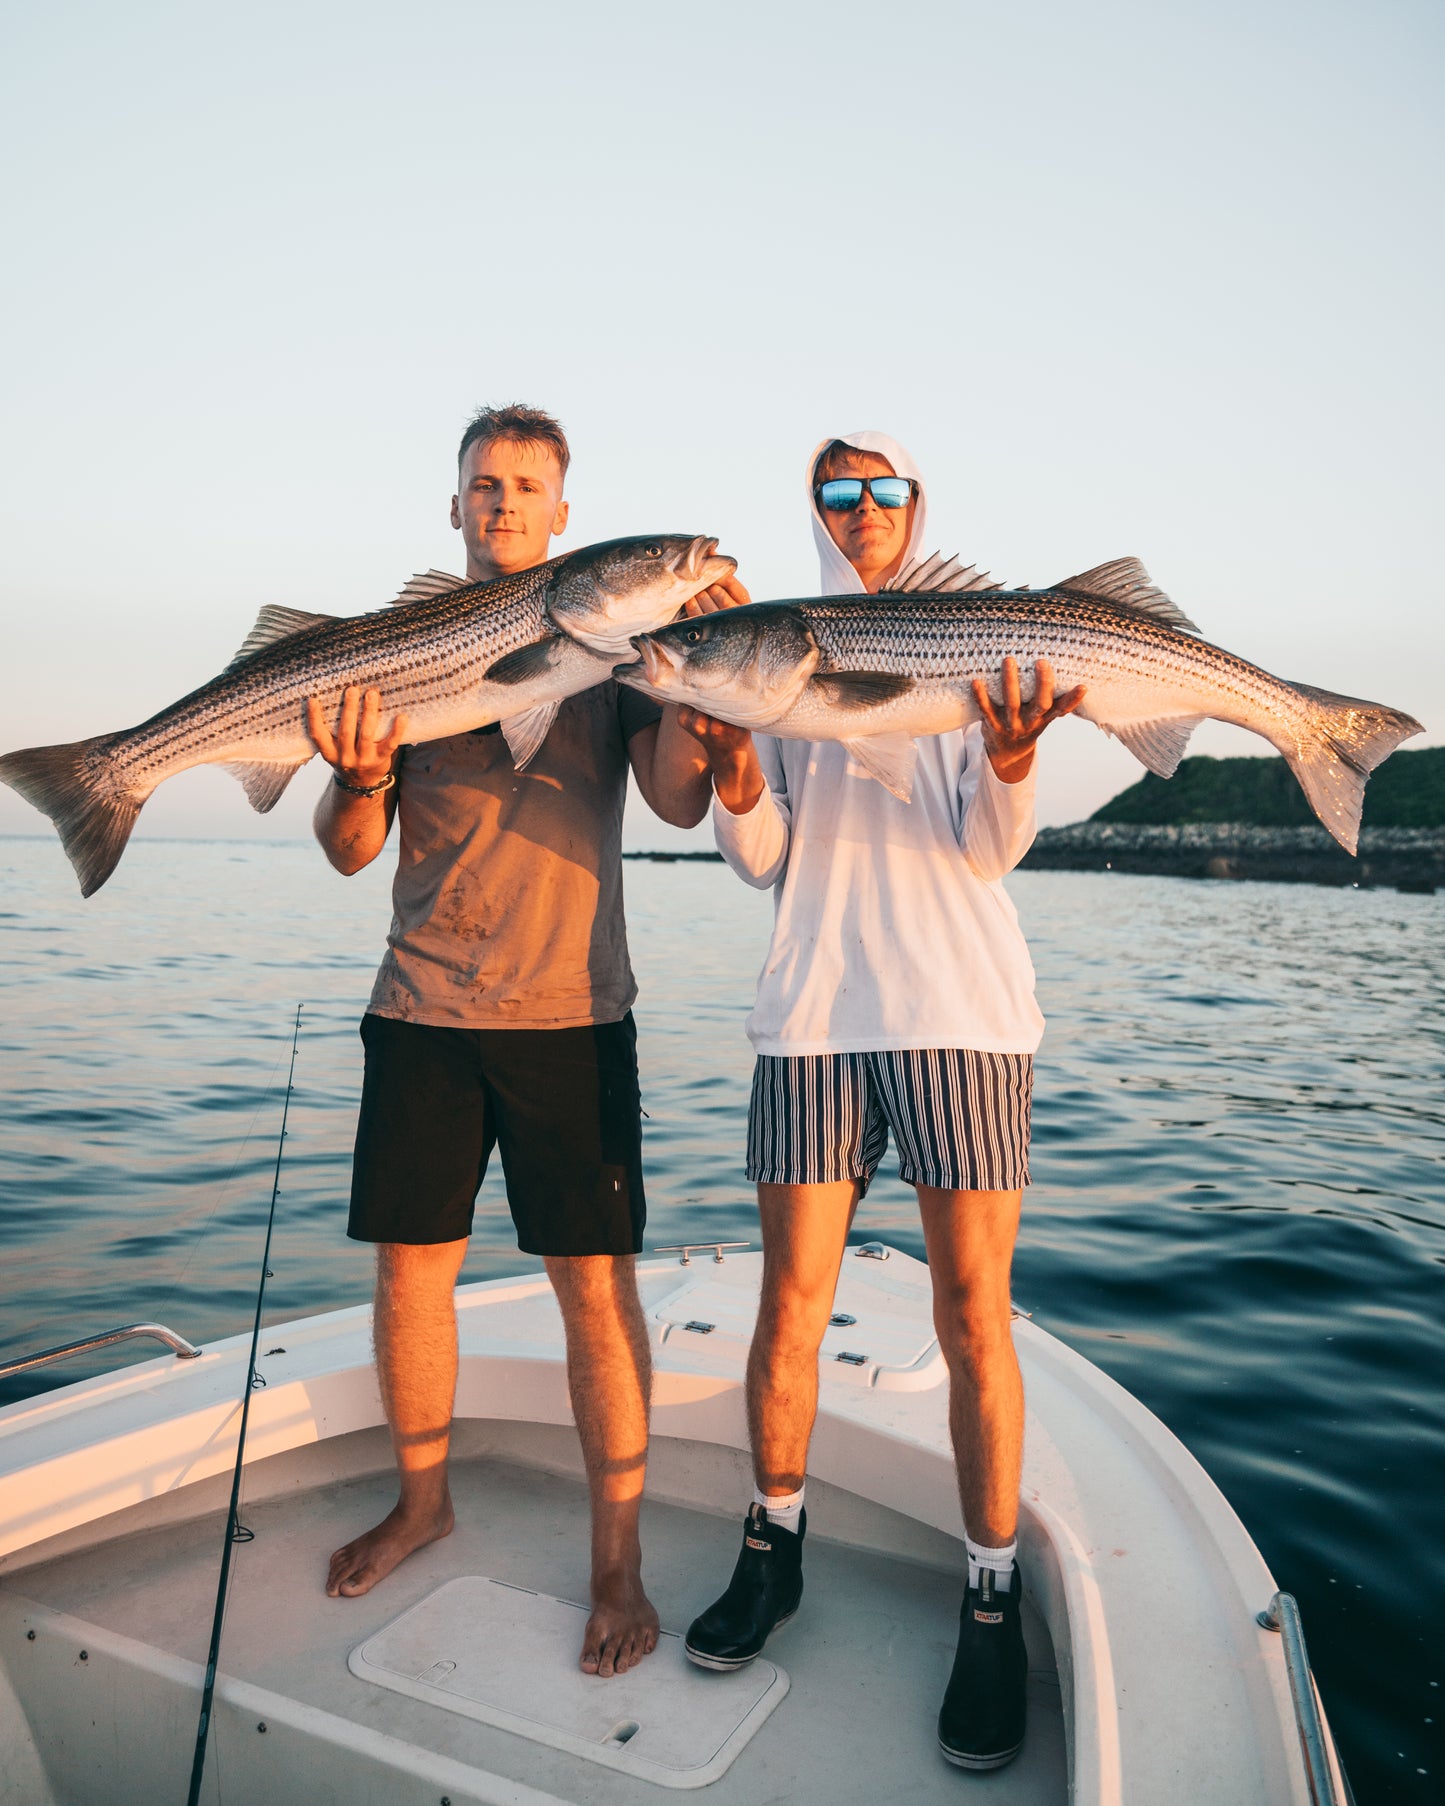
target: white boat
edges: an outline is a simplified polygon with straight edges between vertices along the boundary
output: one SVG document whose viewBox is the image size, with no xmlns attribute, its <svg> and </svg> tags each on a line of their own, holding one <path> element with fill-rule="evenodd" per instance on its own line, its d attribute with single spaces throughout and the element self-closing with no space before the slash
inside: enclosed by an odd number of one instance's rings
<svg viewBox="0 0 1445 1806">
<path fill-rule="evenodd" d="M 996 1774 L 965 1775 L 940 1757 L 934 1725 L 954 1646 L 963 1567 L 960 1517 L 946 1423 L 947 1376 L 932 1329 L 927 1268 L 877 1243 L 847 1251 L 821 1359 L 821 1402 L 810 1462 L 806 1591 L 801 1611 L 749 1669 L 721 1676 L 688 1665 L 678 1635 L 727 1579 L 750 1486 L 741 1378 L 757 1301 L 761 1256 L 703 1249 L 638 1263 L 657 1367 L 644 1525 L 645 1579 L 666 1631 L 655 1654 L 624 1677 L 583 1677 L 576 1665 L 587 1590 L 587 1500 L 565 1382 L 560 1314 L 544 1276 L 497 1281 L 458 1290 L 461 1358 L 454 1451 L 457 1528 L 359 1600 L 328 1600 L 321 1589 L 329 1553 L 390 1506 L 395 1484 L 363 1306 L 264 1330 L 246 1448 L 242 1518 L 255 1537 L 235 1550 L 202 1798 L 226 1806 L 613 1806 L 706 1787 L 708 1803 L 954 1801 L 978 1787 L 1010 1806 L 1281 1806 L 1349 1798 L 1288 1600 L 1219 1490 L 1179 1442 L 1133 1396 L 1029 1320 L 1014 1321 L 1028 1407 L 1021 1535 L 1030 1670 L 1028 1739 L 1017 1762 Z M 0 1801 L 5 1806 L 150 1806 L 186 1798 L 251 1339 L 248 1332 L 187 1358 L 165 1355 L 0 1410 Z"/>
</svg>

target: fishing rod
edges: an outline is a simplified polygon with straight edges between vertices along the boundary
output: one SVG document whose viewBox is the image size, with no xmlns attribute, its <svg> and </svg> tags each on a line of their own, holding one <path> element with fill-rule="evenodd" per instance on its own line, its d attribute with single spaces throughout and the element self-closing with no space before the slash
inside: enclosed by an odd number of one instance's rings
<svg viewBox="0 0 1445 1806">
<path fill-rule="evenodd" d="M 209 1647 L 187 1806 L 198 1806 L 210 1727 L 218 1657 L 229 1584 L 233 1545 L 252 1540 L 253 1533 L 240 1524 L 238 1514 L 251 1395 L 257 1386 L 257 1357 L 266 1282 L 270 1275 L 269 1258 L 289 1110 L 293 1089 L 302 1005 L 297 1003 L 289 1071 L 278 1140 L 271 1198 L 260 1276 L 256 1294 L 255 1314 L 246 1382 L 243 1390 L 241 1417 L 226 1529 Z"/>
</svg>

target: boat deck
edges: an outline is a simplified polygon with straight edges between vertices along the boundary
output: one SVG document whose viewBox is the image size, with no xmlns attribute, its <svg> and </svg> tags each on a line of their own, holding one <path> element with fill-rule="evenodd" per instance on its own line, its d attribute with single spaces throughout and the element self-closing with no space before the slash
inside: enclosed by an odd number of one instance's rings
<svg viewBox="0 0 1445 1806">
<path fill-rule="evenodd" d="M 318 1483 L 314 1450 L 272 1458 L 288 1470 L 258 1477 L 242 1516 L 256 1540 L 237 1547 L 221 1660 L 223 1699 L 213 1734 L 221 1800 L 290 1800 L 258 1785 L 258 1755 L 294 1716 L 273 1702 L 285 1701 L 343 1722 L 340 1740 L 386 1738 L 404 1746 L 376 1794 L 346 1782 L 346 1801 L 509 1800 L 539 1806 L 547 1799 L 612 1806 L 677 1796 L 674 1790 L 358 1677 L 348 1670 L 348 1653 L 457 1575 L 487 1575 L 510 1586 L 583 1602 L 587 1596 L 587 1490 L 576 1475 L 485 1454 L 456 1462 L 457 1529 L 449 1539 L 415 1555 L 369 1596 L 329 1600 L 321 1589 L 329 1551 L 384 1514 L 395 1496 L 392 1475 L 377 1471 Z M 1068 1794 L 1064 1729 L 1052 1643 L 1040 1618 L 1028 1613 L 1030 1733 L 1022 1756 L 1004 1773 L 971 1776 L 947 1764 L 936 1749 L 935 1720 L 956 1637 L 961 1572 L 950 1537 L 920 1549 L 917 1526 L 896 1519 L 907 1556 L 887 1555 L 896 1514 L 826 1487 L 810 1488 L 810 1517 L 822 1531 L 835 1504 L 849 1543 L 809 1533 L 804 1607 L 767 1649 L 789 1690 L 705 1796 L 717 1806 L 758 1806 L 767 1801 L 950 1801 L 984 1788 L 1010 1806 L 1062 1802 Z M 52 1691 L 94 1694 L 103 1670 L 136 1643 L 197 1668 L 205 1662 L 224 1518 L 213 1512 L 50 1559 L 0 1582 L 6 1645 L 40 1623 Z M 644 1508 L 645 1578 L 666 1630 L 680 1631 L 724 1585 L 736 1555 L 744 1488 L 713 1513 L 648 1499 Z M 57 1801 L 182 1798 L 195 1727 L 168 1706 L 153 1721 L 138 1773 L 132 1752 L 102 1795 L 80 1774 L 52 1773 Z M 645 1755 L 648 1665 L 683 1662 L 677 1643 L 667 1643 L 632 1676 L 583 1683 L 600 1694 L 627 1687 L 627 1714 L 642 1725 L 630 1745 Z M 375 1431 L 345 1438 L 361 1466 L 384 1453 Z M 688 1684 L 729 1686 L 737 1677 L 697 1675 Z M 166 1749 L 161 1720 L 174 1721 L 178 1747 Z M 688 1455 L 659 1446 L 661 1466 Z M 494 1661 L 503 1669 L 516 1652 L 497 1646 Z M 334 1797 L 319 1778 L 311 1803 Z M 83 1667 L 72 1644 L 89 1642 Z M 25 1661 L 11 1668 L 23 1690 Z"/>
<path fill-rule="evenodd" d="M 989 1786 L 1000 1801 L 1292 1803 L 1309 1798 L 1283 1641 L 1258 1621 L 1275 1585 L 1243 1527 L 1195 1460 L 1133 1397 L 1035 1324 L 1014 1324 L 1028 1402 L 1020 1523 L 1033 1670 L 1031 1735 L 1018 1765 L 989 1776 L 954 1770 L 937 1754 L 933 1723 L 951 1658 L 962 1573 L 961 1525 L 927 1268 L 877 1246 L 845 1260 L 819 1365 L 820 1409 L 810 1452 L 808 1589 L 801 1613 L 729 1697 L 749 1702 L 720 1728 L 718 1702 L 737 1676 L 700 1676 L 668 1643 L 634 1677 L 582 1683 L 575 1666 L 586 1587 L 587 1516 L 555 1297 L 542 1276 L 488 1282 L 458 1291 L 460 1364 L 454 1437 L 460 1529 L 360 1601 L 326 1601 L 320 1587 L 328 1552 L 385 1513 L 394 1479 L 363 1307 L 268 1328 L 249 1420 L 244 1515 L 258 1539 L 239 1548 L 212 1735 L 226 1798 L 297 1806 L 637 1801 L 706 1782 L 710 1801 L 928 1799 Z M 249 1347 L 238 1335 L 185 1362 L 163 1357 L 0 1410 L 0 1806 L 118 1806 L 184 1796 Z M 667 1630 L 681 1632 L 730 1574 L 750 1480 L 742 1376 L 756 1308 L 761 1260 L 754 1253 L 720 1262 L 644 1262 L 638 1278 L 654 1341 L 653 1433 L 645 1519 L 647 1579 Z"/>
</svg>

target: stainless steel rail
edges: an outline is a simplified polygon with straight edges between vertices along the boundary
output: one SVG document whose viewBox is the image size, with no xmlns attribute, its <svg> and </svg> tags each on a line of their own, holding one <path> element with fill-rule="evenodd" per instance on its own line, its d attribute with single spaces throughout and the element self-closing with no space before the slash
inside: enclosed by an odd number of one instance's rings
<svg viewBox="0 0 1445 1806">
<path fill-rule="evenodd" d="M 55 1347 L 0 1365 L 0 1379 L 77 1355 L 125 1341 L 140 1338 L 156 1339 L 170 1347 L 178 1359 L 186 1360 L 197 1357 L 202 1351 L 163 1325 L 140 1323 L 121 1327 L 75 1342 Z"/>
<path fill-rule="evenodd" d="M 1324 1726 L 1310 1668 L 1298 1603 L 1292 1594 L 1277 1590 L 1268 1607 L 1257 1614 L 1257 1622 L 1264 1628 L 1281 1634 L 1287 1673 L 1312 1806 L 1355 1806 L 1343 1769 L 1330 1760 Z M 1336 1784 L 1336 1775 L 1343 1784 L 1343 1791 Z"/>
</svg>

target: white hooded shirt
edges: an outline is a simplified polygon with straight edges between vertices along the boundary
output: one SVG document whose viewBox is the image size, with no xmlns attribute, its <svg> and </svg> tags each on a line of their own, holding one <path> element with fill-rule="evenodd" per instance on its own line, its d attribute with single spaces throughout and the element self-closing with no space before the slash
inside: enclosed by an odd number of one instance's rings
<svg viewBox="0 0 1445 1806">
<path fill-rule="evenodd" d="M 758 1054 L 783 1055 L 940 1048 L 1031 1054 L 1043 1035 L 1030 958 L 1002 877 L 1018 863 L 1034 838 L 1034 775 L 1006 785 L 992 772 L 977 725 L 920 740 L 911 802 L 901 802 L 851 759 L 841 743 L 754 737 L 767 788 L 749 813 L 735 816 L 714 800 L 715 841 L 730 867 L 750 885 L 774 890 L 775 924 L 747 1031 Z M 812 494 L 813 472 L 825 440 L 808 460 L 808 491 L 824 595 L 860 594 L 862 582 L 827 531 Z M 884 433 L 844 435 L 844 444 L 880 455 L 919 486 L 907 559 L 927 552 L 925 495 L 919 473 L 905 450 Z"/>
</svg>

